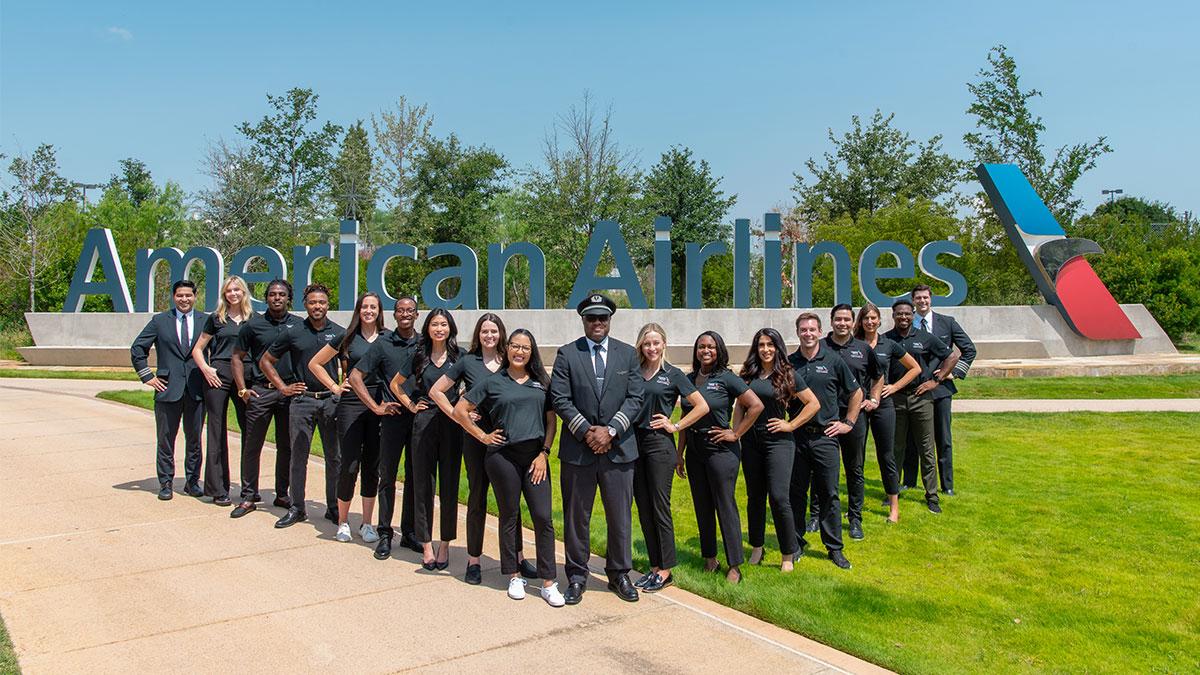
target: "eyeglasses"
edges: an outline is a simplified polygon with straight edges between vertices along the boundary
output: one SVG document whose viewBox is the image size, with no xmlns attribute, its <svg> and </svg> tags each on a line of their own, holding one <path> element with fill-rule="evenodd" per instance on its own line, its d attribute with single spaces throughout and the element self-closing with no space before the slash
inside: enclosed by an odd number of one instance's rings
<svg viewBox="0 0 1200 675">
<path fill-rule="evenodd" d="M 399 309 L 395 310 L 395 314 L 402 316 L 412 315 L 414 316 L 418 313 L 417 309 L 413 308 L 414 309 Z"/>
<path fill-rule="evenodd" d="M 529 345 L 525 345 L 509 344 L 508 349 L 513 352 L 520 353 L 531 353 L 533 348 Z"/>
<path fill-rule="evenodd" d="M 584 319 L 588 322 L 606 322 L 610 319 L 608 315 L 598 315 L 595 314 L 591 315 L 585 315 Z"/>
</svg>

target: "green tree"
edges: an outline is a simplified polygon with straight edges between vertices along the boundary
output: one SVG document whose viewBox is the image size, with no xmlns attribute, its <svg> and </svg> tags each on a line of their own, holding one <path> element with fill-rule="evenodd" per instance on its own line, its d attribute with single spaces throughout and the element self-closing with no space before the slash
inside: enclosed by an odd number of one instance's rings
<svg viewBox="0 0 1200 675">
<path fill-rule="evenodd" d="M 369 227 L 375 212 L 376 190 L 373 180 L 373 159 L 366 130 L 361 120 L 349 127 L 343 139 L 341 148 L 333 166 L 330 176 L 331 199 L 336 207 L 335 216 L 340 219 L 349 218 L 358 220 Z"/>
<path fill-rule="evenodd" d="M 310 89 L 292 88 L 280 97 L 267 94 L 267 99 L 274 112 L 265 116 L 255 125 L 245 121 L 236 128 L 250 143 L 254 157 L 266 167 L 274 185 L 274 195 L 294 238 L 298 236 L 302 225 L 312 220 L 323 210 L 321 201 L 328 192 L 329 173 L 333 159 L 331 151 L 342 131 L 341 127 L 330 122 L 316 127 L 318 95 Z"/>
<path fill-rule="evenodd" d="M 65 228 L 64 220 L 53 212 L 57 206 L 74 200 L 76 194 L 69 180 L 60 175 L 54 146 L 42 143 L 31 155 L 14 157 L 7 168 L 11 179 L 4 189 L 6 205 L 3 222 L 0 222 L 0 258 L 7 269 L 17 270 L 27 291 L 28 311 L 36 311 L 38 285 L 55 260 L 61 255 L 61 235 Z"/>
<path fill-rule="evenodd" d="M 148 199 L 152 199 L 156 194 L 156 188 L 149 170 L 142 161 L 132 158 L 127 158 L 119 161 L 121 174 L 112 176 L 109 182 L 109 186 L 118 186 L 125 192 L 131 202 L 136 206 Z"/>
<path fill-rule="evenodd" d="M 646 211 L 653 216 L 666 216 L 672 219 L 671 261 L 678 283 L 673 288 L 673 307 L 683 307 L 686 279 L 685 250 L 686 242 L 729 241 L 732 229 L 724 219 L 737 200 L 737 195 L 726 196 L 719 188 L 722 178 L 713 176 L 706 160 L 695 161 L 689 148 L 673 147 L 661 155 L 660 161 L 649 170 L 644 183 L 643 196 Z"/>
<path fill-rule="evenodd" d="M 209 229 L 205 239 L 227 254 L 253 243 L 277 245 L 288 238 L 288 229 L 279 216 L 273 191 L 275 185 L 269 170 L 249 149 L 236 147 L 219 140 L 208 148 L 200 170 L 212 180 L 212 184 L 197 193 L 197 214 L 200 222 Z"/>
<path fill-rule="evenodd" d="M 412 105 L 401 95 L 393 109 L 381 111 L 378 116 L 372 114 L 371 123 L 376 146 L 379 152 L 380 160 L 375 166 L 378 175 L 376 182 L 380 186 L 384 199 L 390 203 L 393 214 L 391 219 L 392 225 L 388 232 L 398 236 L 408 216 L 414 188 L 414 168 L 417 155 L 430 134 L 433 117 L 428 111 L 426 104 Z"/>
</svg>

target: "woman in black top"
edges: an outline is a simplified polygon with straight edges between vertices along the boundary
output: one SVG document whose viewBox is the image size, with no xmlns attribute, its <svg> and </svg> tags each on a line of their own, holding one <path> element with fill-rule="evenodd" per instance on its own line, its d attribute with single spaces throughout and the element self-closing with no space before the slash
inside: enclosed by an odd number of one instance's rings
<svg viewBox="0 0 1200 675">
<path fill-rule="evenodd" d="M 235 275 L 227 278 L 223 285 L 216 311 L 209 315 L 192 350 L 193 359 L 203 374 L 207 385 L 204 396 L 207 419 L 207 456 L 205 462 L 204 491 L 219 506 L 231 505 L 228 448 L 227 412 L 229 401 L 233 401 L 239 429 L 244 435 L 246 403 L 236 395 L 237 388 L 232 376 L 232 358 L 242 324 L 254 315 L 248 289 L 243 279 Z M 204 355 L 210 340 L 212 344 L 210 360 L 206 361 Z"/>
<path fill-rule="evenodd" d="M 338 528 L 335 537 L 340 542 L 351 542 L 352 536 L 348 518 L 356 480 L 361 472 L 362 523 L 358 532 L 365 543 L 376 543 L 379 539 L 378 533 L 371 523 L 379 481 L 378 469 L 380 452 L 380 418 L 351 390 L 348 376 L 340 386 L 328 374 L 325 365 L 336 357 L 341 361 L 341 373 L 348 373 L 366 354 L 377 339 L 389 337 L 390 333 L 385 327 L 380 296 L 369 291 L 358 298 L 348 329 L 338 345 L 326 344 L 310 361 L 307 368 L 331 391 L 340 391 L 336 412 L 340 452 L 337 492 Z M 372 372 L 364 376 L 364 384 L 377 404 L 382 398 L 382 384 Z"/>
<path fill-rule="evenodd" d="M 749 562 L 753 565 L 761 564 L 764 556 L 766 505 L 769 501 L 782 557 L 781 570 L 790 573 L 794 568 L 793 558 L 800 546 L 790 500 L 790 484 L 796 450 L 793 432 L 812 418 L 820 410 L 820 404 L 799 373 L 790 366 L 785 358 L 786 348 L 781 334 L 773 328 L 762 328 L 755 334 L 741 372 L 741 377 L 762 404 L 763 411 L 743 440 L 743 463 L 747 494 L 748 536 L 752 551 Z M 804 406 L 789 422 L 786 415 L 794 400 L 799 400 Z M 735 414 L 735 420 L 745 415 L 740 401 Z"/>
<path fill-rule="evenodd" d="M 527 329 L 516 329 L 507 341 L 501 370 L 468 391 L 454 409 L 455 418 L 470 435 L 486 447 L 486 470 L 496 495 L 500 524 L 501 572 L 509 575 L 508 596 L 517 600 L 525 598 L 526 583 L 517 559 L 516 543 L 520 535 L 520 498 L 524 496 L 534 524 L 538 576 L 542 581 L 541 596 L 550 606 L 561 607 L 566 603 L 556 583 L 555 538 L 552 517 L 552 495 L 548 469 L 548 459 L 556 431 L 556 417 L 547 394 L 548 381 L 534 337 Z M 478 409 L 496 426 L 489 434 L 479 427 L 471 414 Z"/>
<path fill-rule="evenodd" d="M 414 535 L 423 548 L 423 567 L 427 570 L 446 570 L 449 565 L 449 542 L 456 538 L 458 497 L 462 452 L 460 427 L 429 399 L 429 392 L 436 382 L 451 369 L 462 354 L 456 342 L 457 327 L 449 311 L 437 307 L 427 314 L 413 357 L 392 379 L 389 387 L 401 404 L 414 414 L 412 443 L 414 500 Z M 440 543 L 435 552 L 432 539 L 433 484 L 436 476 L 438 482 Z M 414 378 L 412 398 L 402 387 L 409 377 Z M 451 403 L 457 403 L 458 391 L 449 391 L 447 397 Z"/>
<path fill-rule="evenodd" d="M 507 341 L 505 325 L 498 315 L 489 312 L 482 314 L 475 325 L 468 353 L 455 362 L 451 369 L 436 382 L 429 393 L 431 399 L 446 415 L 454 419 L 454 406 L 445 393 L 451 390 L 465 392 L 470 391 L 501 368 Z M 467 432 L 463 437 L 462 450 L 469 485 L 466 520 L 468 557 L 465 581 L 473 585 L 481 583 L 480 557 L 482 553 L 489 483 L 485 467 L 486 447 Z M 522 539 L 518 530 L 516 541 L 517 553 L 522 574 L 527 578 L 537 578 L 537 571 L 522 555 Z M 476 411 L 471 414 L 472 420 L 486 431 L 490 431 L 493 425 Z"/>
<path fill-rule="evenodd" d="M 883 375 L 871 384 L 868 397 L 863 401 L 861 412 L 867 416 L 868 426 L 875 442 L 877 458 L 886 495 L 884 502 L 889 508 L 888 522 L 898 522 L 899 471 L 893 451 L 895 420 L 895 410 L 891 395 L 902 390 L 920 374 L 920 365 L 902 346 L 883 335 L 879 330 L 881 322 L 880 311 L 876 305 L 867 303 L 859 310 L 854 327 L 854 336 L 864 341 L 874 350 Z"/>
<path fill-rule="evenodd" d="M 688 378 L 709 405 L 709 411 L 682 437 L 679 449 L 683 461 L 676 467 L 679 476 L 689 479 L 706 571 L 718 571 L 716 530 L 719 521 L 728 566 L 727 580 L 734 584 L 741 581 L 740 565 L 743 561 L 741 526 L 735 493 L 741 453 L 739 440 L 751 427 L 763 410 L 763 404 L 741 379 L 728 370 L 728 352 L 722 337 L 714 331 L 706 331 L 698 336 L 694 344 L 692 370 Z M 735 400 L 746 409 L 735 430 L 729 428 L 730 416 Z M 686 415 L 693 408 L 685 401 L 682 407 Z"/>
<path fill-rule="evenodd" d="M 657 323 L 648 323 L 639 330 L 636 345 L 644 387 L 643 407 L 634 422 L 639 455 L 635 465 L 634 494 L 639 518 L 649 557 L 650 571 L 633 584 L 649 592 L 654 592 L 674 583 L 670 573 L 677 561 L 671 502 L 672 485 L 676 466 L 680 463 L 674 437 L 708 413 L 708 404 L 682 371 L 665 361 L 666 339 L 665 330 Z M 692 410 L 677 423 L 670 422 L 676 403 L 681 397 L 687 400 Z"/>
</svg>

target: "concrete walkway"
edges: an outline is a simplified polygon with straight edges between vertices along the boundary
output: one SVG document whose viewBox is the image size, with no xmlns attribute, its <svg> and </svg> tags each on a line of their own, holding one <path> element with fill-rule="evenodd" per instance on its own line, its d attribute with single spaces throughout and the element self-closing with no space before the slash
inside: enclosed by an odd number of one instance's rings
<svg viewBox="0 0 1200 675">
<path fill-rule="evenodd" d="M 429 573 L 420 569 L 419 556 L 405 550 L 386 562 L 375 561 L 363 543 L 341 544 L 332 540 L 334 527 L 314 513 L 311 521 L 279 532 L 271 527 L 279 509 L 266 508 L 234 522 L 227 509 L 179 494 L 170 502 L 158 502 L 153 467 L 153 420 L 149 412 L 92 398 L 100 389 L 141 388 L 140 383 L 9 379 L 0 382 L 0 609 L 25 673 L 231 670 L 241 672 L 513 671 L 533 668 L 596 672 L 882 672 L 875 666 L 673 587 L 629 605 L 607 592 L 598 576 L 581 606 L 553 609 L 534 595 L 519 603 L 507 598 L 496 560 L 495 521 L 490 520 L 484 558 L 484 586 L 471 587 L 459 579 L 466 556 L 460 540 L 453 549 L 451 572 Z M 273 458 L 264 458 L 262 486 L 272 486 Z M 321 466 L 313 461 L 308 485 L 321 486 Z M 593 558 L 593 571 L 602 570 L 603 560 Z"/>
</svg>

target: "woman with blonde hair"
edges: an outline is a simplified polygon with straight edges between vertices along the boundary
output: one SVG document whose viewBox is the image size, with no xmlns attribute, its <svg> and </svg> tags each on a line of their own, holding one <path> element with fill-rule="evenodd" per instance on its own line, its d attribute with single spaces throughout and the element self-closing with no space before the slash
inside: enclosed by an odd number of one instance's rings
<svg viewBox="0 0 1200 675">
<path fill-rule="evenodd" d="M 209 315 L 192 350 L 193 359 L 201 371 L 207 384 L 204 397 L 207 420 L 207 454 L 205 462 L 204 492 L 218 507 L 232 504 L 229 495 L 230 481 L 228 449 L 227 408 L 232 398 L 239 429 L 244 431 L 246 404 L 237 394 L 231 364 L 240 329 L 254 314 L 248 287 L 241 277 L 235 275 L 227 278 L 222 285 L 216 310 Z M 208 361 L 205 358 L 205 350 L 211 341 L 212 345 Z"/>
</svg>

